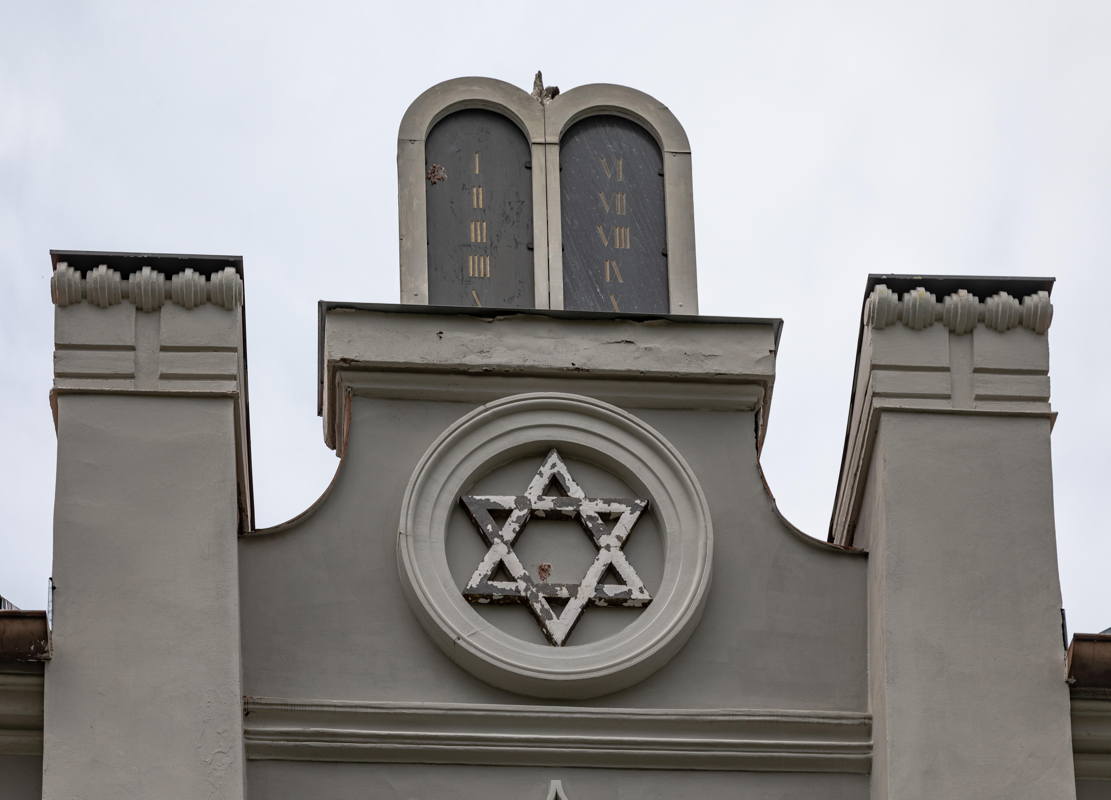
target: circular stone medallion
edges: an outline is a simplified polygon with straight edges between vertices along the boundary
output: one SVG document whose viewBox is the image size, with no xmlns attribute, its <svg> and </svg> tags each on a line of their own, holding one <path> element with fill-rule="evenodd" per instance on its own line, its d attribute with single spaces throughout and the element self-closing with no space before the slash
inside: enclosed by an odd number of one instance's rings
<svg viewBox="0 0 1111 800">
<path fill-rule="evenodd" d="M 584 698 L 616 691 L 639 681 L 666 663 L 687 639 L 700 617 L 710 578 L 712 535 L 708 506 L 691 468 L 657 431 L 623 410 L 582 395 L 548 393 L 519 395 L 492 402 L 461 418 L 437 438 L 415 467 L 402 503 L 398 550 L 402 584 L 421 623 L 447 655 L 480 679 L 506 690 L 543 697 Z"/>
</svg>

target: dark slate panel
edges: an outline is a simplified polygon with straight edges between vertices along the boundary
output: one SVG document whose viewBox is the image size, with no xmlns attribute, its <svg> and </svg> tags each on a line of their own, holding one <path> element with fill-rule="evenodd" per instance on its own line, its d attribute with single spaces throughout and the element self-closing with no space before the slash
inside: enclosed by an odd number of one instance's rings
<svg viewBox="0 0 1111 800">
<path fill-rule="evenodd" d="M 465 110 L 448 115 L 433 128 L 426 141 L 426 183 L 428 242 L 429 300 L 430 305 L 530 308 L 534 306 L 531 169 L 529 143 L 516 125 L 500 114 L 483 110 Z"/>
<path fill-rule="evenodd" d="M 594 116 L 574 124 L 563 137 L 560 146 L 564 308 L 579 310 L 666 313 L 670 310 L 667 276 L 666 229 L 662 156 L 659 147 L 650 134 L 634 122 L 613 116 Z"/>
</svg>

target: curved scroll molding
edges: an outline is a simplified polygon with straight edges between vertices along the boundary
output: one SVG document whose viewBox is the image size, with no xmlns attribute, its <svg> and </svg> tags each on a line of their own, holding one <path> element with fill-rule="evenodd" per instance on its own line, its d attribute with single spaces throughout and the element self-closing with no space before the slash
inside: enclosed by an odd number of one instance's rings
<svg viewBox="0 0 1111 800">
<path fill-rule="evenodd" d="M 942 301 L 923 287 L 918 287 L 900 296 L 882 283 L 874 287 L 866 302 L 864 314 L 865 324 L 877 329 L 883 329 L 899 322 L 913 330 L 922 330 L 939 321 L 953 333 L 960 335 L 970 333 L 979 323 L 1001 333 L 1020 326 L 1039 334 L 1046 334 L 1052 322 L 1053 308 L 1048 292 L 1042 291 L 1028 295 L 1020 301 L 1003 290 L 982 301 L 963 289 L 945 296 Z"/>
<path fill-rule="evenodd" d="M 64 307 L 84 301 L 99 308 L 107 308 L 127 300 L 139 310 L 149 312 L 158 310 L 168 301 L 190 310 L 205 303 L 229 310 L 240 308 L 244 301 L 243 281 L 234 268 L 229 267 L 206 278 L 191 268 L 175 273 L 168 280 L 166 275 L 148 266 L 130 274 L 125 281 L 120 272 L 103 264 L 83 274 L 63 261 L 59 262 L 50 280 L 51 297 L 53 304 Z"/>
<path fill-rule="evenodd" d="M 518 126 L 529 142 L 533 167 L 532 205 L 534 242 L 546 242 L 548 235 L 543 182 L 536 177 L 544 174 L 544 107 L 532 95 L 504 81 L 480 77 L 463 77 L 442 82 L 426 90 L 407 109 L 400 124 L 398 138 L 399 232 L 401 275 L 401 303 L 428 304 L 427 220 L 425 147 L 428 134 L 437 122 L 452 113 L 468 109 L 482 109 L 501 114 Z M 534 247 L 534 300 L 537 308 L 548 307 L 548 276 L 547 253 L 543 247 Z"/>
</svg>

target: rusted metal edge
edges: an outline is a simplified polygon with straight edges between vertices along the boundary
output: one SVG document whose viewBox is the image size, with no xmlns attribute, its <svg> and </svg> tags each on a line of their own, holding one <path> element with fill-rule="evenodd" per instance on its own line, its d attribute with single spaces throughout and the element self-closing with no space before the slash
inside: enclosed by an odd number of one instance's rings
<svg viewBox="0 0 1111 800">
<path fill-rule="evenodd" d="M 1073 696 L 1082 696 L 1111 699 L 1111 634 L 1092 634 L 1078 633 L 1073 635 L 1066 657 L 1067 677 Z"/>
<path fill-rule="evenodd" d="M 4 610 L 0 612 L 0 663 L 23 662 L 40 662 L 49 660 L 51 656 L 50 632 L 45 611 Z"/>
</svg>

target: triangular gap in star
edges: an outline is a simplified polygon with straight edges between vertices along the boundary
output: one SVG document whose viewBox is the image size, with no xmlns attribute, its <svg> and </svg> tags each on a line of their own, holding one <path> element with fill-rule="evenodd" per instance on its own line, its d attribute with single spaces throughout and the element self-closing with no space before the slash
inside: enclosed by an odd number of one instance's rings
<svg viewBox="0 0 1111 800">
<path fill-rule="evenodd" d="M 504 510 L 500 509 L 486 509 L 490 516 L 497 526 L 499 530 L 503 530 L 507 521 L 508 521 L 514 510 L 508 509 Z"/>
<path fill-rule="evenodd" d="M 607 566 L 605 571 L 600 578 L 598 582 L 599 585 L 616 585 L 623 588 L 627 586 L 625 580 L 620 574 L 612 563 Z"/>
<path fill-rule="evenodd" d="M 557 471 L 552 473 L 547 482 L 543 487 L 539 496 L 552 497 L 571 497 L 569 492 L 560 473 Z"/>
<path fill-rule="evenodd" d="M 549 597 L 545 598 L 550 608 L 557 618 L 562 616 L 563 611 L 569 601 L 568 599 Z"/>
<path fill-rule="evenodd" d="M 499 562 L 498 566 L 493 571 L 488 579 L 488 582 L 504 582 L 515 583 L 516 581 L 509 572 L 504 562 Z"/>
</svg>

